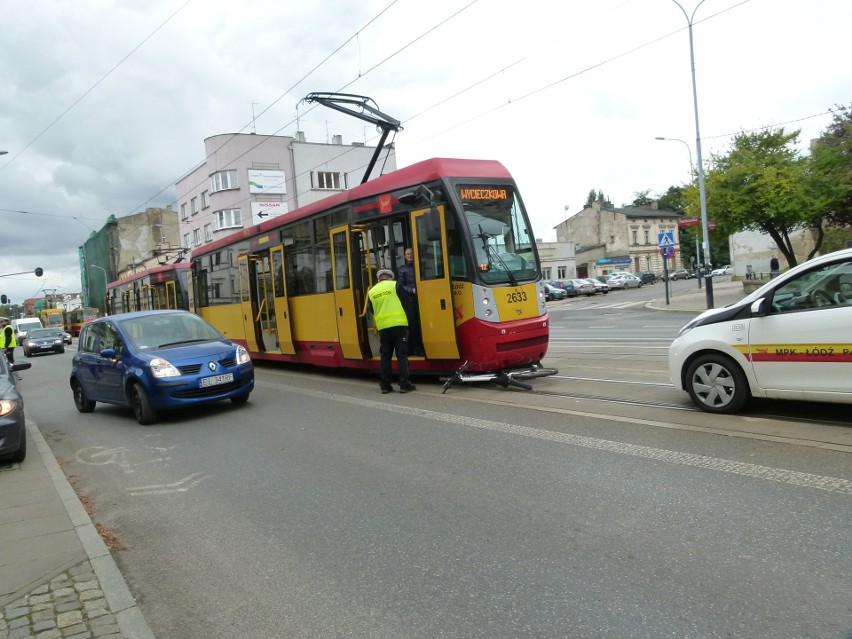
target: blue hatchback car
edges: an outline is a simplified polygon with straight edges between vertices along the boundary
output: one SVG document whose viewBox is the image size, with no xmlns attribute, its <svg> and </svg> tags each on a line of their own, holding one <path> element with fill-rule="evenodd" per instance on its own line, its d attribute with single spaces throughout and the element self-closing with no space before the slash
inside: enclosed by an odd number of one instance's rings
<svg viewBox="0 0 852 639">
<path fill-rule="evenodd" d="M 189 407 L 229 398 L 235 404 L 245 403 L 254 387 L 254 369 L 246 348 L 225 338 L 217 329 L 193 313 L 175 310 L 161 310 L 125 313 L 96 319 L 84 325 L 78 340 L 78 349 L 73 358 L 70 382 L 76 407 L 82 414 L 93 411 L 97 402 L 130 406 L 140 424 L 150 424 L 156 421 L 158 412 Z"/>
</svg>

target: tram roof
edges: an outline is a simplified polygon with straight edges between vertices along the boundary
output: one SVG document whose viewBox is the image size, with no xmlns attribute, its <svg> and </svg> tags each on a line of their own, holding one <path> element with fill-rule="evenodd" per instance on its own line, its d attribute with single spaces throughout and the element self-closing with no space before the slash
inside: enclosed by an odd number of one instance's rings
<svg viewBox="0 0 852 639">
<path fill-rule="evenodd" d="M 310 203 L 257 225 L 236 231 L 193 252 L 193 257 L 217 250 L 247 236 L 263 233 L 279 226 L 344 204 L 348 202 L 371 197 L 403 188 L 444 178 L 499 179 L 511 179 L 511 174 L 499 161 L 446 158 L 432 158 L 408 166 L 386 174 L 347 190 L 339 192 L 317 201 Z"/>
<path fill-rule="evenodd" d="M 162 265 L 159 265 L 139 270 L 133 273 L 125 275 L 117 280 L 108 283 L 107 290 L 116 286 L 138 279 L 144 276 L 166 271 L 171 271 L 191 268 L 191 262 L 179 262 Z"/>
</svg>

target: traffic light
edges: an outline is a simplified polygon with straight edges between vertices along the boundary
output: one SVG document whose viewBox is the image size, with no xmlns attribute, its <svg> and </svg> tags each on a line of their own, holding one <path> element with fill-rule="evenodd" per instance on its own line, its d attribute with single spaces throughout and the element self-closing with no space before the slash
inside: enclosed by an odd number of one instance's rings
<svg viewBox="0 0 852 639">
<path fill-rule="evenodd" d="M 8 304 L 9 302 L 7 295 L 3 294 L 4 295 L 0 295 L 0 303 L 2 303 L 4 305 Z"/>
<path fill-rule="evenodd" d="M 43 274 L 43 269 L 40 267 L 36 267 L 35 270 L 35 274 L 37 277 L 41 277 Z"/>
</svg>

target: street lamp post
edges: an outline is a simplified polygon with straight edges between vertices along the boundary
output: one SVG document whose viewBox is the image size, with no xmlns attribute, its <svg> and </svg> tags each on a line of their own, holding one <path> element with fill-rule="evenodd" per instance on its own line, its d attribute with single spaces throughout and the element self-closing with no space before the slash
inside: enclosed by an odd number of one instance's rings
<svg viewBox="0 0 852 639">
<path fill-rule="evenodd" d="M 661 136 L 658 136 L 654 139 L 662 141 L 676 141 L 682 143 L 687 149 L 689 156 L 690 174 L 690 178 L 692 181 L 692 177 L 694 168 L 691 149 L 688 143 L 681 139 L 677 138 L 669 138 Z M 695 251 L 695 258 L 697 267 L 702 264 L 699 250 L 698 239 L 698 235 L 696 232 L 695 243 L 696 244 Z M 701 277 L 697 275 L 696 278 L 698 282 L 698 287 L 701 288 Z"/>
<path fill-rule="evenodd" d="M 703 250 L 705 270 L 705 285 L 707 308 L 714 308 L 712 275 L 710 273 L 710 259 L 711 261 L 704 176 L 701 145 L 695 67 L 693 38 L 693 19 L 698 8 L 703 4 L 704 0 L 699 1 L 690 16 L 677 0 L 672 0 L 682 11 L 687 20 L 689 37 L 690 55 L 696 134 L 697 166 L 698 172 L 700 205 L 703 240 Z"/>
</svg>

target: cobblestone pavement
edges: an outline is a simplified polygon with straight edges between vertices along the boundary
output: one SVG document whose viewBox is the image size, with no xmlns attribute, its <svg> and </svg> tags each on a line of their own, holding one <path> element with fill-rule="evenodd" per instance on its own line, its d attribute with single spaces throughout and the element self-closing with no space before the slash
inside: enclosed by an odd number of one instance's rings
<svg viewBox="0 0 852 639">
<path fill-rule="evenodd" d="M 27 595 L 9 604 L 0 611 L 0 639 L 123 639 L 114 614 L 110 611 L 107 601 L 88 559 L 54 578 L 48 583 L 37 588 Z"/>
</svg>

